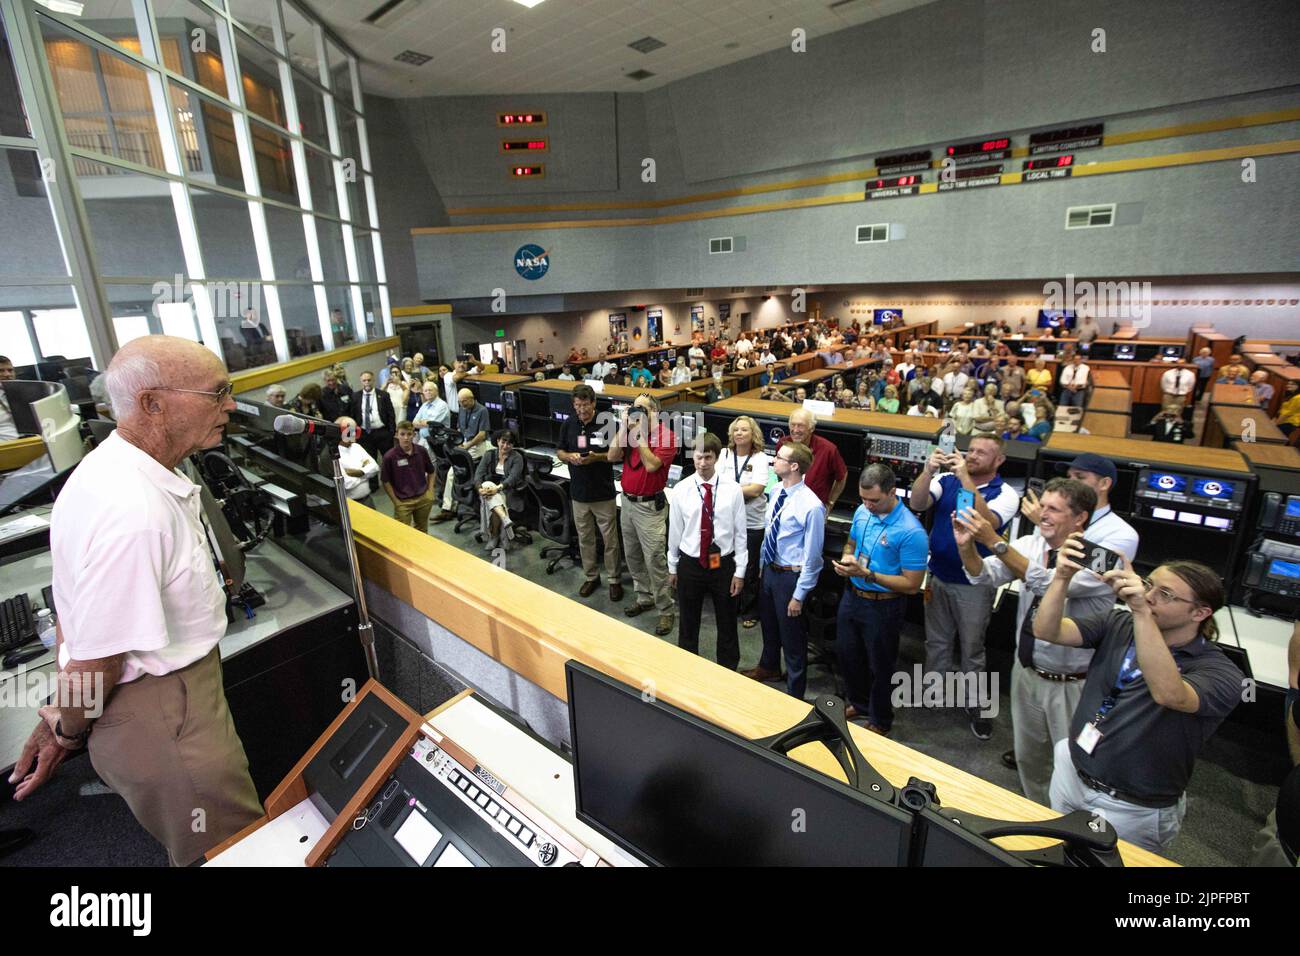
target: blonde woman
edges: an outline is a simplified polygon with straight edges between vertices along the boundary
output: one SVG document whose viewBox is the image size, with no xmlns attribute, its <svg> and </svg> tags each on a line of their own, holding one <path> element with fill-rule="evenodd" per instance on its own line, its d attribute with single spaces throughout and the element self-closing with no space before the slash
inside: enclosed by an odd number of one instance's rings
<svg viewBox="0 0 1300 956">
<path fill-rule="evenodd" d="M 877 411 L 888 413 L 898 413 L 899 409 L 899 401 L 896 387 L 892 385 L 888 385 L 884 391 L 884 395 L 877 405 Z"/>
<path fill-rule="evenodd" d="M 967 384 L 960 394 L 958 400 L 954 402 L 948 412 L 947 417 L 953 424 L 957 435 L 971 435 L 974 426 L 976 390 L 973 384 Z"/>
<path fill-rule="evenodd" d="M 760 553 L 765 530 L 767 503 L 765 492 L 772 470 L 772 459 L 764 449 L 761 430 L 756 421 L 748 416 L 738 416 L 729 424 L 727 446 L 718 458 L 717 471 L 721 481 L 733 481 L 741 485 L 745 505 L 747 540 L 749 558 L 744 589 L 741 595 L 738 610 L 744 628 L 751 629 L 757 624 Z"/>
<path fill-rule="evenodd" d="M 973 422 L 972 435 L 985 436 L 996 434 L 998 430 L 998 420 L 1005 415 L 1005 404 L 997 397 L 998 389 L 996 384 L 990 383 L 985 386 L 983 395 L 973 403 Z"/>
</svg>

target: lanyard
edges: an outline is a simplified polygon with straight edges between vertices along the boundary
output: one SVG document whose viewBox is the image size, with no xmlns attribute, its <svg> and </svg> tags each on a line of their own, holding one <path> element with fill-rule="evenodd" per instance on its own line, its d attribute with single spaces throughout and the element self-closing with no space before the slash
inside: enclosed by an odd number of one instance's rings
<svg viewBox="0 0 1300 956">
<path fill-rule="evenodd" d="M 736 480 L 739 485 L 740 481 L 740 474 L 749 467 L 749 463 L 753 456 L 753 451 L 746 457 L 743 466 L 734 452 L 732 453 L 733 461 L 733 467 Z"/>
<path fill-rule="evenodd" d="M 1114 683 L 1111 690 L 1102 701 L 1092 722 L 1095 725 L 1100 723 L 1113 709 L 1122 690 L 1142 676 L 1141 669 L 1136 666 L 1136 637 L 1130 643 L 1123 658 Z"/>
</svg>

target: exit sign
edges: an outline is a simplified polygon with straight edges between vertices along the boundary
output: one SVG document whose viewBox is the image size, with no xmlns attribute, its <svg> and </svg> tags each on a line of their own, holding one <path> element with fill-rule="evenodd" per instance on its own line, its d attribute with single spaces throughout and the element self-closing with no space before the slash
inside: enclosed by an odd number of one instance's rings
<svg viewBox="0 0 1300 956">
<path fill-rule="evenodd" d="M 494 335 L 498 338 L 504 338 L 506 333 L 504 329 L 497 329 Z"/>
</svg>

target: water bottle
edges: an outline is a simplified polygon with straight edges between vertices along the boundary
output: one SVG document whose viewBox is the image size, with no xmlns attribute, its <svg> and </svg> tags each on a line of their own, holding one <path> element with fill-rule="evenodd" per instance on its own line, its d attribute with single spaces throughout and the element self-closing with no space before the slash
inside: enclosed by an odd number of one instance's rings
<svg viewBox="0 0 1300 956">
<path fill-rule="evenodd" d="M 36 624 L 38 637 L 44 647 L 48 649 L 53 649 L 56 643 L 56 622 L 53 612 L 49 609 L 41 609 L 37 614 Z"/>
</svg>

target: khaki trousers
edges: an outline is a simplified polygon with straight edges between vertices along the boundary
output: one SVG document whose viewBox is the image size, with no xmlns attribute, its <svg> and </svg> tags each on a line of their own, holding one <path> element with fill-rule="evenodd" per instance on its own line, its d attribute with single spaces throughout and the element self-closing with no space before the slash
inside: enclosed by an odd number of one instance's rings
<svg viewBox="0 0 1300 956">
<path fill-rule="evenodd" d="M 1069 738 L 1071 720 L 1082 694 L 1084 681 L 1055 682 L 1044 679 L 1022 665 L 1017 658 L 1012 668 L 1011 701 L 1015 753 L 1022 789 L 1026 797 L 1044 806 L 1049 804 L 1053 765 L 1053 750 L 1058 740 Z"/>
<path fill-rule="evenodd" d="M 610 585 L 620 582 L 620 546 L 618 528 L 618 506 L 614 499 L 597 502 L 573 502 L 572 506 L 585 578 L 591 582 L 599 577 L 599 568 L 597 564 L 597 529 L 604 546 L 604 559 L 607 581 Z"/>
<path fill-rule="evenodd" d="M 219 652 L 215 647 L 207 656 L 185 668 L 161 677 L 147 675 L 113 689 L 102 716 L 95 722 L 87 749 L 96 774 L 126 801 L 139 823 L 166 847 L 172 866 L 186 866 L 264 814 L 249 773 L 247 757 L 233 724 L 224 693 Z"/>
<path fill-rule="evenodd" d="M 428 532 L 428 522 L 434 501 L 434 491 L 430 490 L 418 498 L 406 499 L 398 499 L 394 508 L 394 517 L 402 523 L 411 525 L 422 532 Z"/>
<path fill-rule="evenodd" d="M 620 520 L 625 558 L 633 580 L 638 604 L 644 607 L 654 605 L 661 614 L 673 614 L 675 604 L 668 585 L 668 572 L 666 558 L 668 505 L 657 511 L 654 502 L 632 502 L 624 495 L 620 510 Z"/>
</svg>

